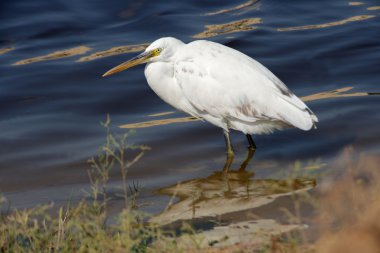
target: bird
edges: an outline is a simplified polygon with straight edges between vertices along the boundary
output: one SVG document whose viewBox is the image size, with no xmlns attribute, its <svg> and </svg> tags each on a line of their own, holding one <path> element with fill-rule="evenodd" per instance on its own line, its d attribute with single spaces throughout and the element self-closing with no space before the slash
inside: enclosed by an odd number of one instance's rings
<svg viewBox="0 0 380 253">
<path fill-rule="evenodd" d="M 228 159 L 233 159 L 234 153 L 229 134 L 231 130 L 237 130 L 246 135 L 250 150 L 256 150 L 256 145 L 251 135 L 269 134 L 276 130 L 292 127 L 298 128 L 306 131 L 316 127 L 318 120 L 317 116 L 277 77 L 266 67 L 246 54 L 222 44 L 206 40 L 196 40 L 186 44 L 180 40 L 172 37 L 163 37 L 152 42 L 142 53 L 131 59 L 118 65 L 103 74 L 103 78 L 140 64 L 146 63 L 144 72 L 148 84 L 155 93 L 164 101 L 175 108 L 223 129 Z"/>
</svg>

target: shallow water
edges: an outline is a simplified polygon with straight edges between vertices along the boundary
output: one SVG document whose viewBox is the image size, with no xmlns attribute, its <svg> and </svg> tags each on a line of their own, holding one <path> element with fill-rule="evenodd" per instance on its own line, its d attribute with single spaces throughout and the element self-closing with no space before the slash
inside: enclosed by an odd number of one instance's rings
<svg viewBox="0 0 380 253">
<path fill-rule="evenodd" d="M 349 2 L 345 1 L 280 1 L 276 0 L 240 1 L 232 4 L 210 1 L 112 1 L 47 1 L 35 0 L 31 1 L 3 1 L 0 5 L 0 106 L 0 192 L 4 193 L 15 207 L 26 207 L 49 201 L 65 204 L 70 198 L 79 198 L 84 194 L 79 190 L 88 188 L 87 159 L 96 154 L 105 139 L 105 131 L 99 124 L 109 114 L 112 120 L 112 129 L 120 134 L 128 131 L 118 126 L 133 123 L 187 117 L 161 101 L 146 85 L 142 65 L 106 79 L 101 77 L 104 72 L 134 55 L 155 39 L 165 36 L 173 36 L 188 42 L 200 37 L 222 43 L 241 51 L 263 63 L 279 77 L 300 97 L 346 87 L 353 87 L 352 92 L 379 92 L 380 62 L 380 10 L 378 1 Z M 254 136 L 258 149 L 247 169 L 255 172 L 255 179 L 281 179 L 281 173 L 290 169 L 297 160 L 305 164 L 316 162 L 329 164 L 348 146 L 353 146 L 357 153 L 378 153 L 380 149 L 380 130 L 379 97 L 357 95 L 311 101 L 307 103 L 319 118 L 318 129 L 308 132 L 292 129 L 265 136 Z M 142 187 L 141 198 L 149 212 L 158 213 L 166 206 L 170 198 L 156 194 L 157 189 L 167 187 L 184 180 L 207 178 L 224 167 L 224 142 L 221 131 L 208 123 L 192 121 L 139 128 L 131 138 L 132 143 L 149 145 L 152 149 L 129 172 L 129 180 L 138 182 Z M 233 168 L 237 168 L 246 155 L 246 140 L 240 133 L 233 133 L 232 140 L 237 154 Z M 120 177 L 116 170 L 112 176 L 112 185 L 116 190 L 120 183 Z"/>
</svg>

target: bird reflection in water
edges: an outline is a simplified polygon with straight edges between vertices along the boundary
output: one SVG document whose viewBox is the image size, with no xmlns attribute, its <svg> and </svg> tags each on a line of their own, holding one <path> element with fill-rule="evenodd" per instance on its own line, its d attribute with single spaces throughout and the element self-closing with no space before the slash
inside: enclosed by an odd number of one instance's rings
<svg viewBox="0 0 380 253">
<path fill-rule="evenodd" d="M 243 172 L 245 171 L 247 166 L 252 159 L 254 155 L 256 150 L 256 146 L 252 139 L 253 138 L 249 135 L 247 135 L 248 141 L 249 141 L 249 145 L 246 159 L 244 160 L 237 171 L 239 172 Z M 232 156 L 227 156 L 226 162 L 223 168 L 223 172 L 226 173 L 228 172 L 231 166 L 234 159 L 234 157 Z"/>
<path fill-rule="evenodd" d="M 275 201 L 277 197 L 291 195 L 297 192 L 306 191 L 312 188 L 316 185 L 316 180 L 308 178 L 301 177 L 293 179 L 255 179 L 253 171 L 246 170 L 247 166 L 254 156 L 255 149 L 250 148 L 246 158 L 237 169 L 230 169 L 233 158 L 228 158 L 223 170 L 214 172 L 209 176 L 204 178 L 197 178 L 189 180 L 157 190 L 156 194 L 168 195 L 178 198 L 177 202 L 173 204 L 169 204 L 164 211 L 151 219 L 152 222 L 156 222 L 162 224 L 166 224 L 181 220 L 187 220 L 204 217 L 214 217 L 229 213 L 256 208 Z"/>
</svg>

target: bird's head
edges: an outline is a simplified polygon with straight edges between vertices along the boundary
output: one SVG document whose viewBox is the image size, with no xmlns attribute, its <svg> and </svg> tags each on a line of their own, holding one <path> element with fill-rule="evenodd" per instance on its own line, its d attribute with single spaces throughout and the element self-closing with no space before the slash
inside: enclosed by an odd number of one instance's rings
<svg viewBox="0 0 380 253">
<path fill-rule="evenodd" d="M 165 61 L 170 61 L 173 56 L 180 46 L 184 44 L 183 42 L 177 39 L 170 37 L 165 37 L 157 40 L 151 43 L 145 50 L 145 51 L 133 58 L 115 67 L 103 74 L 103 77 L 108 76 L 127 69 L 137 65 L 150 62 Z"/>
</svg>

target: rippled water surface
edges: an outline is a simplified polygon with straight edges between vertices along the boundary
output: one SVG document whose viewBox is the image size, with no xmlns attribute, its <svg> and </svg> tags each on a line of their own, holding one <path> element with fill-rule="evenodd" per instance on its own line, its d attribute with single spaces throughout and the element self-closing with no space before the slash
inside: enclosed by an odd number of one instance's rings
<svg viewBox="0 0 380 253">
<path fill-rule="evenodd" d="M 131 125 L 137 129 L 130 142 L 147 145 L 152 148 L 129 172 L 129 179 L 142 185 L 142 200 L 149 203 L 147 210 L 158 213 L 168 201 L 168 197 L 156 194 L 158 189 L 168 187 L 180 181 L 206 179 L 224 167 L 225 149 L 221 130 L 205 122 L 183 119 L 178 123 L 171 122 L 188 116 L 176 111 L 157 97 L 146 84 L 142 65 L 108 78 L 100 77 L 105 71 L 133 56 L 159 37 L 172 36 L 187 42 L 197 39 L 206 39 L 218 42 L 241 51 L 261 62 L 279 77 L 300 97 L 344 88 L 343 95 L 331 93 L 311 98 L 307 103 L 319 118 L 318 129 L 308 132 L 292 129 L 265 136 L 254 136 L 258 149 L 247 169 L 254 172 L 255 179 L 281 179 L 281 172 L 288 170 L 296 162 L 330 164 L 347 146 L 352 146 L 356 153 L 380 153 L 380 97 L 367 96 L 367 92 L 379 92 L 380 67 L 380 2 L 367 0 L 362 2 L 334 1 L 285 1 L 273 0 L 224 2 L 220 1 L 88 1 L 34 0 L 30 1 L 1 1 L 0 9 L 0 189 L 12 202 L 14 206 L 25 207 L 51 200 L 64 203 L 88 186 L 87 159 L 96 154 L 105 138 L 105 131 L 99 124 L 109 114 L 112 120 L 112 129 L 117 133 L 124 133 L 128 130 L 119 126 L 156 120 L 153 125 Z M 246 154 L 246 141 L 243 135 L 233 132 L 232 139 L 237 155 L 232 169 L 238 168 Z M 116 190 L 121 179 L 116 170 L 111 177 Z M 335 170 L 332 166 L 326 166 L 328 171 Z"/>
</svg>

